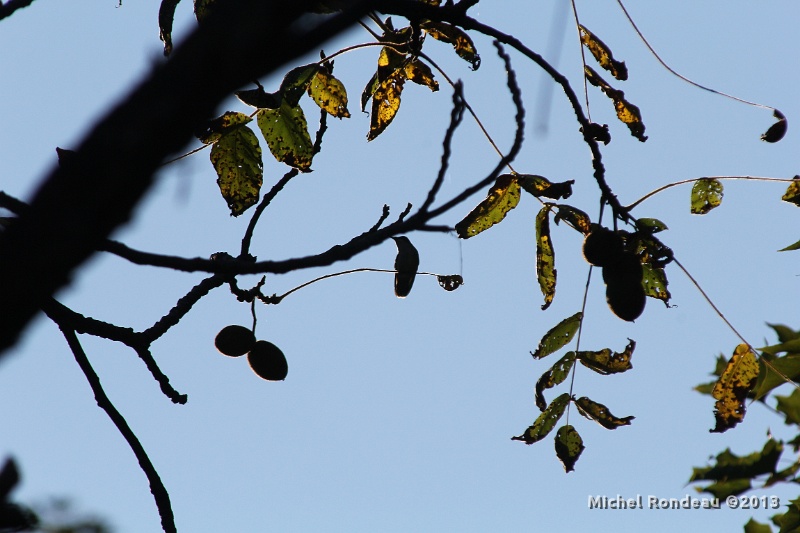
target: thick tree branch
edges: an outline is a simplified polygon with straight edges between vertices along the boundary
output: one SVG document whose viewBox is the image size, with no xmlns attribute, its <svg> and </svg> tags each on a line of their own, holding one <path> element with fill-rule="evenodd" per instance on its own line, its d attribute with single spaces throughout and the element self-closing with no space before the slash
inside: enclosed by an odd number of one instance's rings
<svg viewBox="0 0 800 533">
<path fill-rule="evenodd" d="M 32 4 L 34 0 L 10 0 L 4 4 L 0 3 L 0 20 L 10 16 L 17 10 L 21 8 L 27 7 Z"/>
</svg>

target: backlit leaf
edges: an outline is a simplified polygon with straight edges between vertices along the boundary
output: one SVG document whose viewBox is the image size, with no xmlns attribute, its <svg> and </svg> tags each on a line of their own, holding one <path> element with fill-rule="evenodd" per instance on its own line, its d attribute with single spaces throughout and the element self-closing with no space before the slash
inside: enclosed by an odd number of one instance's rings
<svg viewBox="0 0 800 533">
<path fill-rule="evenodd" d="M 167 56 L 171 53 L 173 46 L 171 36 L 173 25 L 174 15 L 176 7 L 180 0 L 162 0 L 160 5 L 158 18 L 159 20 L 159 24 L 160 38 L 164 44 L 164 55 Z"/>
<path fill-rule="evenodd" d="M 581 210 L 568 205 L 557 205 L 557 212 L 553 220 L 557 225 L 561 220 L 565 220 L 570 226 L 584 234 L 591 232 L 591 221 L 589 216 Z"/>
<path fill-rule="evenodd" d="M 748 521 L 744 526 L 744 533 L 773 533 L 772 528 L 767 524 L 760 523 L 751 517 Z"/>
<path fill-rule="evenodd" d="M 624 372 L 633 368 L 631 362 L 631 358 L 636 345 L 635 341 L 629 339 L 629 342 L 623 352 L 617 353 L 612 351 L 608 348 L 598 351 L 581 351 L 577 352 L 577 356 L 582 364 L 600 374 L 605 375 Z"/>
<path fill-rule="evenodd" d="M 788 122 L 785 116 L 779 110 L 775 109 L 773 115 L 777 120 L 775 123 L 771 125 L 765 133 L 761 135 L 761 140 L 772 143 L 780 141 L 785 135 L 788 128 Z"/>
<path fill-rule="evenodd" d="M 331 115 L 338 118 L 346 118 L 351 116 L 347 108 L 348 99 L 345 87 L 338 79 L 324 69 L 319 69 L 311 79 L 307 90 L 309 95 L 319 107 Z"/>
<path fill-rule="evenodd" d="M 530 352 L 534 359 L 540 359 L 558 350 L 563 347 L 571 341 L 578 329 L 582 318 L 582 313 L 578 312 L 572 316 L 565 319 L 560 322 L 546 333 L 541 340 L 535 352 Z"/>
<path fill-rule="evenodd" d="M 784 194 L 781 199 L 784 201 L 800 206 L 800 176 L 795 176 Z"/>
<path fill-rule="evenodd" d="M 668 287 L 668 282 L 664 268 L 659 267 L 655 267 L 645 262 L 642 266 L 642 283 L 646 296 L 660 300 L 668 304 L 671 297 Z"/>
<path fill-rule="evenodd" d="M 298 106 L 292 107 L 284 100 L 278 109 L 262 109 L 258 111 L 257 120 L 260 129 L 275 159 L 288 165 L 303 171 L 309 171 L 313 156 L 313 145 L 307 129 L 307 123 L 302 108 Z"/>
<path fill-rule="evenodd" d="M 466 239 L 472 237 L 491 227 L 504 219 L 507 213 L 518 205 L 520 198 L 520 187 L 514 176 L 510 174 L 504 174 L 499 176 L 485 199 L 480 203 L 462 220 L 454 226 L 459 238 Z"/>
<path fill-rule="evenodd" d="M 435 79 L 430 67 L 418 59 L 415 58 L 407 62 L 404 67 L 406 77 L 411 81 L 420 85 L 426 86 L 435 92 L 439 90 L 439 84 Z"/>
<path fill-rule="evenodd" d="M 361 99 L 361 109 L 364 113 L 366 109 L 366 105 L 373 96 L 380 84 L 378 77 L 376 72 L 370 79 L 362 92 Z"/>
<path fill-rule="evenodd" d="M 800 425 L 800 390 L 794 389 L 790 396 L 775 395 L 777 402 L 777 410 L 785 415 L 785 424 L 791 424 Z"/>
<path fill-rule="evenodd" d="M 575 352 L 569 352 L 560 359 L 538 379 L 535 388 L 535 401 L 540 410 L 544 411 L 547 404 L 543 395 L 543 391 L 553 387 L 561 383 L 565 380 L 573 366 L 576 356 Z"/>
<path fill-rule="evenodd" d="M 800 241 L 797 241 L 797 242 L 793 244 L 779 250 L 777 251 L 792 251 L 800 249 Z"/>
<path fill-rule="evenodd" d="M 250 128 L 242 126 L 225 132 L 212 147 L 210 157 L 218 176 L 217 182 L 221 193 L 228 205 L 232 216 L 237 216 L 256 203 L 258 199 L 263 180 L 262 153 L 256 136 Z"/>
<path fill-rule="evenodd" d="M 380 83 L 372 96 L 372 104 L 370 128 L 367 138 L 370 141 L 374 139 L 384 131 L 392 121 L 399 109 L 401 102 L 401 95 L 405 81 L 405 75 L 403 70 L 397 70 L 394 74 Z"/>
<path fill-rule="evenodd" d="M 668 229 L 665 223 L 657 219 L 653 218 L 640 218 L 635 223 L 638 230 L 646 233 L 651 234 L 657 233 Z"/>
<path fill-rule="evenodd" d="M 642 142 L 647 141 L 647 136 L 644 135 L 645 127 L 642 121 L 641 114 L 639 108 L 625 99 L 623 91 L 613 88 L 604 80 L 589 66 L 585 66 L 584 69 L 586 78 L 589 83 L 600 88 L 613 102 L 619 120 L 626 124 L 632 135 Z"/>
<path fill-rule="evenodd" d="M 573 471 L 576 463 L 585 447 L 579 434 L 573 426 L 566 425 L 559 428 L 555 438 L 555 450 L 557 456 L 562 463 L 566 472 Z"/>
<path fill-rule="evenodd" d="M 689 483 L 700 481 L 724 481 L 745 480 L 749 481 L 759 476 L 774 473 L 784 448 L 782 443 L 771 438 L 766 443 L 761 451 L 742 456 L 738 456 L 727 449 L 716 456 L 713 466 L 694 468 Z M 716 496 L 723 498 L 731 494 L 740 494 L 737 492 L 715 493 Z M 703 487 L 701 491 L 710 492 L 707 487 Z"/>
<path fill-rule="evenodd" d="M 427 32 L 433 38 L 440 41 L 452 44 L 458 56 L 472 64 L 471 65 L 472 70 L 476 70 L 480 67 L 481 60 L 470 37 L 464 31 L 457 27 L 445 22 L 437 22 L 428 20 L 421 23 L 421 28 Z"/>
<path fill-rule="evenodd" d="M 785 325 L 781 324 L 775 324 L 767 323 L 767 327 L 768 326 L 773 329 L 778 337 L 778 340 L 782 343 L 799 338 L 800 338 L 800 331 L 796 331 Z"/>
<path fill-rule="evenodd" d="M 205 144 L 210 144 L 219 140 L 224 133 L 240 127 L 252 121 L 252 118 L 243 113 L 237 112 L 226 112 L 221 116 L 212 120 L 206 125 L 205 129 L 197 134 L 198 139 Z"/>
<path fill-rule="evenodd" d="M 740 344 L 736 348 L 725 370 L 720 377 L 712 392 L 712 396 L 717 400 L 715 406 L 715 415 L 716 423 L 715 427 L 711 432 L 723 432 L 734 427 L 743 420 L 746 410 L 745 402 L 748 394 L 755 387 L 759 372 L 759 364 L 755 353 L 745 344 Z"/>
<path fill-rule="evenodd" d="M 237 98 L 244 103 L 253 107 L 275 109 L 280 106 L 282 98 L 280 93 L 266 93 L 262 87 L 259 87 L 255 89 L 238 91 L 234 93 Z"/>
<path fill-rule="evenodd" d="M 768 350 L 772 347 L 767 347 L 759 361 L 759 375 L 755 386 L 753 395 L 755 399 L 760 399 L 777 387 L 787 383 L 787 378 L 795 382 L 800 380 L 800 353 L 790 353 L 782 357 L 771 356 Z"/>
<path fill-rule="evenodd" d="M 297 106 L 301 97 L 306 91 L 317 73 L 323 70 L 319 65 L 314 63 L 294 68 L 286 74 L 281 84 L 279 91 L 283 99 L 288 104 L 288 108 Z"/>
<path fill-rule="evenodd" d="M 546 437 L 556 424 L 562 415 L 566 407 L 570 401 L 570 397 L 568 393 L 564 393 L 553 400 L 541 414 L 537 418 L 533 424 L 521 436 L 512 437 L 512 440 L 516 440 L 523 441 L 529 445 L 539 441 Z"/>
<path fill-rule="evenodd" d="M 691 193 L 691 214 L 705 214 L 720 205 L 723 197 L 723 185 L 719 180 L 711 178 L 703 178 L 694 182 Z"/>
<path fill-rule="evenodd" d="M 610 49 L 595 35 L 582 25 L 579 25 L 581 41 L 592 54 L 601 67 L 610 72 L 615 79 L 622 81 L 627 80 L 628 76 L 628 72 L 624 63 L 614 59 Z"/>
<path fill-rule="evenodd" d="M 780 533 L 790 533 L 797 532 L 800 527 L 800 498 L 796 498 L 795 500 L 790 500 L 789 504 L 787 505 L 788 509 L 785 513 L 774 515 L 771 519 L 775 525 L 780 527 Z"/>
<path fill-rule="evenodd" d="M 549 219 L 550 205 L 545 205 L 539 212 L 536 217 L 536 237 L 537 241 L 536 258 L 536 265 L 537 279 L 541 290 L 544 296 L 545 302 L 542 306 L 542 310 L 547 309 L 552 302 L 555 294 L 557 273 L 555 266 L 554 250 L 552 244 L 549 227 Z"/>
<path fill-rule="evenodd" d="M 517 174 L 516 177 L 523 189 L 536 197 L 545 197 L 557 200 L 569 198 L 572 193 L 572 186 L 575 182 L 573 179 L 565 182 L 553 183 L 543 176 L 524 174 Z"/>
<path fill-rule="evenodd" d="M 717 356 L 714 373 L 710 374 L 718 378 L 726 369 L 728 362 L 727 358 L 721 354 Z M 703 394 L 711 395 L 716 384 L 716 380 L 694 387 L 694 390 Z"/>
<path fill-rule="evenodd" d="M 605 428 L 612 430 L 622 426 L 629 425 L 635 417 L 629 416 L 623 418 L 619 418 L 611 414 L 607 407 L 586 397 L 580 397 L 575 403 L 580 414 L 589 419 L 597 422 Z"/>
</svg>

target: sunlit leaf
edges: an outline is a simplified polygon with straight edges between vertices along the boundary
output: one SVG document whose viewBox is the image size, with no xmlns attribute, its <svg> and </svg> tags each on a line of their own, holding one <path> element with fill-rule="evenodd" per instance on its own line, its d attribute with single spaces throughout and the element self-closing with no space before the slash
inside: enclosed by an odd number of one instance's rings
<svg viewBox="0 0 800 533">
<path fill-rule="evenodd" d="M 197 137 L 203 144 L 210 144 L 219 140 L 223 134 L 227 132 L 242 126 L 252 121 L 252 118 L 243 113 L 237 112 L 226 112 L 221 116 L 208 122 L 204 130 L 197 133 Z"/>
<path fill-rule="evenodd" d="M 627 68 L 624 63 L 614 59 L 611 50 L 595 35 L 582 25 L 579 25 L 581 40 L 583 44 L 587 47 L 601 67 L 610 72 L 615 79 L 622 81 L 627 80 L 628 76 Z"/>
<path fill-rule="evenodd" d="M 366 105 L 373 96 L 377 90 L 380 84 L 377 73 L 375 73 L 370 79 L 362 92 L 361 99 L 361 109 L 363 113 L 366 109 Z"/>
<path fill-rule="evenodd" d="M 552 302 L 555 294 L 557 273 L 555 266 L 554 250 L 552 244 L 549 227 L 549 219 L 550 205 L 545 205 L 539 212 L 536 217 L 536 237 L 537 241 L 536 258 L 536 265 L 537 279 L 541 290 L 544 296 L 545 302 L 542 306 L 542 310 L 547 309 Z"/>
<path fill-rule="evenodd" d="M 448 23 L 427 20 L 421 24 L 421 28 L 427 32 L 433 38 L 440 41 L 452 44 L 457 54 L 460 57 L 470 63 L 473 70 L 477 70 L 480 66 L 481 60 L 470 37 L 464 31 L 457 27 Z"/>
<path fill-rule="evenodd" d="M 535 352 L 530 353 L 536 359 L 540 359 L 558 350 L 566 345 L 571 341 L 578 329 L 582 318 L 582 313 L 579 312 L 563 320 L 558 324 L 547 332 L 542 338 Z"/>
<path fill-rule="evenodd" d="M 405 81 L 404 71 L 398 69 L 394 74 L 380 83 L 372 96 L 372 104 L 370 128 L 367 138 L 370 142 L 383 132 L 393 120 L 399 109 L 401 102 L 401 95 Z"/>
<path fill-rule="evenodd" d="M 601 89 L 613 102 L 619 120 L 626 124 L 632 135 L 642 142 L 646 141 L 648 137 L 644 135 L 645 127 L 642 121 L 641 114 L 639 108 L 625 99 L 624 92 L 616 89 L 612 87 L 604 80 L 589 66 L 585 66 L 584 69 L 586 78 L 589 83 Z"/>
<path fill-rule="evenodd" d="M 579 434 L 573 426 L 566 425 L 559 428 L 556 434 L 555 441 L 555 447 L 556 455 L 562 463 L 566 472 L 573 471 L 576 463 L 585 447 Z"/>
<path fill-rule="evenodd" d="M 642 285 L 645 291 L 646 296 L 660 300 L 668 304 L 671 296 L 668 287 L 668 282 L 664 268 L 654 267 L 646 263 L 642 265 Z"/>
<path fill-rule="evenodd" d="M 584 234 L 587 234 L 591 229 L 591 221 L 589 216 L 581 210 L 568 205 L 557 205 L 557 212 L 553 220 L 557 225 L 561 220 L 565 220 L 570 226 Z"/>
<path fill-rule="evenodd" d="M 250 128 L 243 126 L 226 131 L 212 147 L 210 157 L 218 176 L 217 182 L 223 197 L 226 201 L 233 217 L 239 215 L 258 201 L 263 179 L 262 158 L 262 153 L 256 136 Z"/>
<path fill-rule="evenodd" d="M 653 218 L 640 218 L 635 223 L 638 230 L 644 232 L 648 234 L 654 234 L 668 229 L 665 223 L 657 219 Z"/>
<path fill-rule="evenodd" d="M 694 182 L 691 193 L 691 214 L 705 214 L 720 205 L 723 197 L 723 185 L 719 180 L 712 178 L 703 178 Z"/>
<path fill-rule="evenodd" d="M 319 65 L 314 63 L 294 68 L 286 74 L 281 84 L 279 92 L 289 108 L 297 106 L 301 97 L 306 91 L 317 73 L 323 70 Z"/>
<path fill-rule="evenodd" d="M 313 145 L 308 132 L 306 119 L 300 106 L 291 107 L 285 99 L 278 109 L 262 109 L 258 111 L 257 120 L 260 129 L 275 159 L 288 165 L 303 171 L 309 171 L 313 156 Z"/>
<path fill-rule="evenodd" d="M 586 397 L 582 397 L 574 402 L 580 414 L 589 419 L 597 422 L 605 428 L 612 430 L 622 426 L 630 425 L 631 421 L 636 417 L 630 416 L 620 418 L 613 415 L 605 405 L 598 403 Z"/>
<path fill-rule="evenodd" d="M 761 140 L 771 143 L 779 142 L 786 134 L 788 127 L 788 122 L 785 116 L 779 110 L 775 109 L 772 115 L 778 120 L 773 124 L 772 124 L 765 133 L 761 135 Z"/>
<path fill-rule="evenodd" d="M 536 197 L 545 197 L 557 200 L 569 198 L 572 193 L 572 186 L 575 182 L 573 179 L 565 182 L 553 183 L 543 176 L 524 174 L 516 174 L 517 179 L 524 190 Z"/>
<path fill-rule="evenodd" d="M 173 46 L 171 35 L 173 24 L 175 9 L 180 0 L 162 0 L 160 5 L 158 18 L 159 20 L 159 26 L 160 38 L 164 44 L 164 55 L 167 56 L 171 53 Z"/>
<path fill-rule="evenodd" d="M 700 490 L 711 493 L 718 497 L 723 498 L 733 494 L 739 494 L 750 487 L 750 480 L 766 474 L 774 473 L 784 448 L 782 443 L 770 438 L 760 452 L 755 452 L 745 456 L 738 456 L 727 449 L 715 457 L 715 465 L 693 469 L 689 482 L 707 481 L 728 482 L 732 484 L 728 485 L 721 484 L 714 486 L 704 487 Z M 745 490 L 739 490 L 742 486 Z"/>
<path fill-rule="evenodd" d="M 784 194 L 781 199 L 784 201 L 800 206 L 800 176 L 795 176 Z"/>
<path fill-rule="evenodd" d="M 463 277 L 460 275 L 438 275 L 437 280 L 440 286 L 447 291 L 454 291 L 464 283 Z"/>
<path fill-rule="evenodd" d="M 454 226 L 459 238 L 466 239 L 472 237 L 498 223 L 504 219 L 507 213 L 518 205 L 520 198 L 520 187 L 514 176 L 510 174 L 504 174 L 499 176 L 485 199 L 480 203 L 462 220 Z"/>
<path fill-rule="evenodd" d="M 533 424 L 521 436 L 512 437 L 512 440 L 516 440 L 523 441 L 529 445 L 539 441 L 546 437 L 556 424 L 563 414 L 566 407 L 570 401 L 570 397 L 568 393 L 564 393 L 553 400 L 541 414 L 537 418 Z"/>
<path fill-rule="evenodd" d="M 746 410 L 745 402 L 748 394 L 755 387 L 759 372 L 759 364 L 755 353 L 745 344 L 740 344 L 736 348 L 725 370 L 720 377 L 711 394 L 716 399 L 715 412 L 716 425 L 710 432 L 723 432 L 734 427 L 743 420 Z"/>
<path fill-rule="evenodd" d="M 575 352 L 569 352 L 560 359 L 538 379 L 535 388 L 535 401 L 540 410 L 544 411 L 547 405 L 543 393 L 544 390 L 551 388 L 561 383 L 565 380 L 573 366 L 576 356 Z"/>
<path fill-rule="evenodd" d="M 598 351 L 581 351 L 577 352 L 577 356 L 582 364 L 600 374 L 604 375 L 624 372 L 633 368 L 631 358 L 636 345 L 635 341 L 629 339 L 629 342 L 623 352 L 613 352 L 608 348 Z"/>
<path fill-rule="evenodd" d="M 791 353 L 781 357 L 775 357 L 766 350 L 759 360 L 759 373 L 753 394 L 755 399 L 760 399 L 777 387 L 787 383 L 787 378 L 792 381 L 796 381 L 800 380 L 800 353 Z"/>
<path fill-rule="evenodd" d="M 411 81 L 420 85 L 426 86 L 435 92 L 439 90 L 439 84 L 435 79 L 430 67 L 426 64 L 418 59 L 415 58 L 407 62 L 404 67 L 406 77 Z"/>
<path fill-rule="evenodd" d="M 312 78 L 307 90 L 309 95 L 319 107 L 331 115 L 338 118 L 346 118 L 351 116 L 347 108 L 348 99 L 345 87 L 338 79 L 324 69 L 319 69 Z"/>
</svg>

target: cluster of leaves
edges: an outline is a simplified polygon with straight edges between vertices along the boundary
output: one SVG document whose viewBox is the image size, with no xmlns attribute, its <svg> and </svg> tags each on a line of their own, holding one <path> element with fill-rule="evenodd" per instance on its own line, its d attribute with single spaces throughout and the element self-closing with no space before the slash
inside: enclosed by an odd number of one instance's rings
<svg viewBox="0 0 800 533">
<path fill-rule="evenodd" d="M 800 379 L 800 332 L 780 324 L 768 324 L 777 335 L 779 343 L 759 348 L 760 358 L 756 359 L 752 350 L 743 345 L 738 346 L 730 360 L 718 355 L 714 376 L 719 377 L 716 381 L 699 385 L 694 389 L 704 394 L 711 394 L 717 401 L 717 427 L 711 431 L 723 431 L 735 425 L 744 415 L 745 402 L 758 402 L 771 407 L 797 434 L 786 443 L 769 435 L 762 450 L 743 456 L 738 456 L 727 449 L 717 455 L 709 466 L 694 468 L 689 483 L 712 482 L 698 487 L 697 491 L 708 493 L 720 499 L 743 494 L 752 490 L 768 488 L 780 483 L 800 483 L 800 459 L 795 458 L 789 466 L 781 468 L 778 464 L 787 444 L 797 454 L 800 450 L 800 388 L 796 387 L 789 396 L 774 394 L 774 406 L 768 403 L 774 390 L 789 380 L 795 383 Z M 787 511 L 774 515 L 771 519 L 780 532 L 796 531 L 800 526 L 800 497 L 789 502 Z M 767 533 L 773 530 L 766 524 L 760 524 L 751 519 L 752 530 Z M 729 421 L 731 426 L 720 429 L 721 419 Z"/>
</svg>

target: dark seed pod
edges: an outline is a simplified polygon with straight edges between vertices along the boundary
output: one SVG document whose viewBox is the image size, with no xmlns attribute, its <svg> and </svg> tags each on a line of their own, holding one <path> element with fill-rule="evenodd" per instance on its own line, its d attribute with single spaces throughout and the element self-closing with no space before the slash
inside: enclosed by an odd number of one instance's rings
<svg viewBox="0 0 800 533">
<path fill-rule="evenodd" d="M 646 301 L 646 296 L 642 281 L 643 271 L 641 263 L 634 253 L 626 251 L 620 254 L 616 261 L 603 267 L 603 278 L 606 284 L 606 291 L 607 303 L 614 314 L 625 321 L 633 321 L 641 315 L 645 307 Z"/>
<path fill-rule="evenodd" d="M 642 265 L 638 258 L 634 253 L 627 251 L 623 251 L 612 261 L 604 265 L 602 271 L 605 284 L 616 283 L 637 283 L 641 284 L 643 273 Z"/>
<path fill-rule="evenodd" d="M 593 225 L 593 228 L 585 238 L 583 245 L 583 254 L 586 261 L 595 266 L 605 266 L 617 260 L 625 247 L 621 236 L 617 233 L 611 230 L 598 225 Z"/>
<path fill-rule="evenodd" d="M 215 339 L 215 347 L 223 354 L 232 357 L 239 357 L 250 351 L 256 341 L 255 337 L 252 331 L 244 326 L 236 325 L 230 325 L 223 328 L 217 335 Z"/>
<path fill-rule="evenodd" d="M 275 345 L 267 341 L 260 340 L 254 344 L 248 355 L 248 361 L 252 370 L 260 377 L 266 380 L 273 381 L 281 381 L 285 379 L 288 373 L 288 363 L 282 351 Z"/>
</svg>

